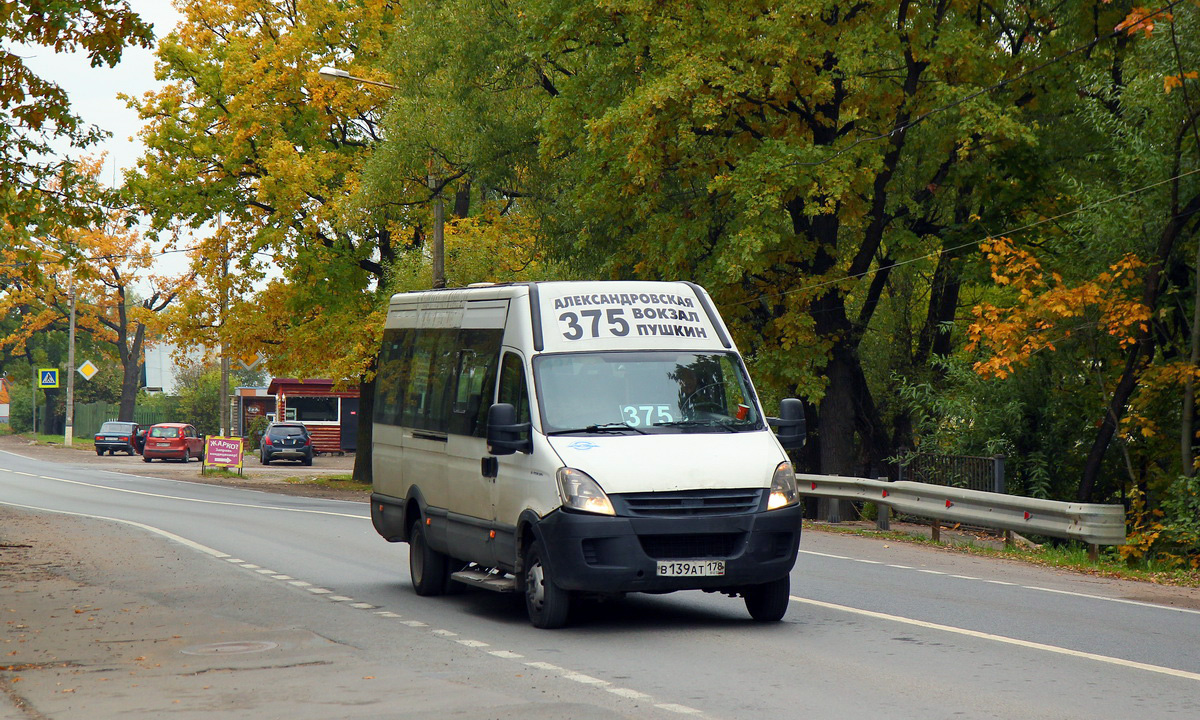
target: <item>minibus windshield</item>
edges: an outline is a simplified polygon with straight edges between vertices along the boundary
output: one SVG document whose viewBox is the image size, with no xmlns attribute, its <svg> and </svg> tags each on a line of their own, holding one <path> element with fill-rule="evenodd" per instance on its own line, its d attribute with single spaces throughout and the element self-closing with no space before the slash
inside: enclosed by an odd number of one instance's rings
<svg viewBox="0 0 1200 720">
<path fill-rule="evenodd" d="M 546 434 L 730 433 L 763 429 L 753 393 L 740 359 L 733 353 L 708 353 L 684 351 L 623 351 L 613 352 L 551 354 L 534 357 L 533 366 L 543 429 Z"/>
</svg>

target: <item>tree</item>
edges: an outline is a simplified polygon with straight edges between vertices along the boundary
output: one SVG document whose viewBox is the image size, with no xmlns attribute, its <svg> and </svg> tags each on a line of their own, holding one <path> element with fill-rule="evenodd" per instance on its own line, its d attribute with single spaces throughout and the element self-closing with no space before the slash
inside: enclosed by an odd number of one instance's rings
<svg viewBox="0 0 1200 720">
<path fill-rule="evenodd" d="M 192 280 L 189 276 L 169 277 L 153 274 L 154 256 L 149 243 L 127 226 L 131 221 L 124 213 L 113 211 L 93 228 L 61 230 L 48 241 L 48 247 L 70 248 L 68 254 L 44 249 L 42 262 L 0 265 L 0 281 L 4 282 L 0 300 L 0 309 L 16 321 L 0 337 L 0 350 L 22 354 L 31 338 L 51 328 L 66 332 L 72 294 L 75 298 L 78 333 L 89 336 L 93 346 L 108 346 L 120 365 L 120 420 L 133 421 L 147 330 L 157 334 L 161 321 L 158 316 Z M 102 166 L 102 159 L 81 162 L 82 175 L 94 181 Z"/>
<path fill-rule="evenodd" d="M 810 400 L 811 466 L 826 473 L 875 474 L 900 439 L 890 433 L 861 357 L 898 268 L 927 257 L 934 282 L 919 300 L 915 334 L 907 363 L 921 366 L 952 348 L 944 327 L 957 316 L 967 240 L 1037 210 L 1052 179 L 1034 127 L 1062 112 L 1071 90 L 1058 80 L 1069 70 L 1052 60 L 1077 41 L 1094 38 L 1093 18 L 1114 11 L 1038 2 L 1014 7 L 977 3 L 753 3 L 625 1 L 585 7 L 557 0 L 533 0 L 500 6 L 450 0 L 419 5 L 396 35 L 393 61 L 404 98 L 393 106 L 383 157 L 432 146 L 447 164 L 504 191 L 535 218 L 548 254 L 587 276 L 697 279 L 711 290 L 763 383 L 776 392 L 799 392 Z M 392 128 L 424 124 L 425 130 L 391 133 Z M 1036 68 L 1032 81 L 1015 82 Z"/>
<path fill-rule="evenodd" d="M 57 157 L 52 144 L 63 139 L 75 148 L 85 149 L 104 136 L 97 128 L 86 126 L 73 110 L 63 89 L 35 75 L 13 45 L 33 45 L 59 52 L 80 50 L 86 53 L 92 66 L 115 66 L 127 46 L 151 47 L 153 36 L 150 27 L 122 0 L 18 0 L 0 5 L 0 101 L 0 237 L 20 261 L 39 261 L 43 249 L 27 241 L 67 226 L 82 226 L 96 211 L 88 203 L 94 197 L 92 180 L 75 169 L 73 160 Z"/>
<path fill-rule="evenodd" d="M 348 4 L 272 2 L 264 0 L 214 0 L 187 4 L 183 23 L 159 45 L 159 76 L 167 86 L 133 103 L 148 123 L 142 135 L 149 149 L 131 182 L 142 206 L 155 215 L 159 228 L 178 221 L 194 228 L 219 224 L 222 229 L 204 244 L 196 271 L 203 282 L 183 302 L 172 331 L 177 341 L 220 345 L 237 354 L 262 353 L 274 374 L 331 377 L 360 385 L 364 414 L 370 417 L 374 358 L 377 351 L 388 268 L 412 246 L 405 218 L 384 208 L 366 213 L 361 188 L 361 168 L 378 134 L 378 114 L 387 92 L 332 83 L 316 74 L 320 65 L 341 65 L 368 75 L 397 16 L 392 3 L 376 0 Z M 369 479 L 369 453 L 358 454 L 355 478 Z M 361 423 L 359 447 L 369 447 L 370 423 Z M 281 275 L 262 288 L 269 271 Z"/>
</svg>

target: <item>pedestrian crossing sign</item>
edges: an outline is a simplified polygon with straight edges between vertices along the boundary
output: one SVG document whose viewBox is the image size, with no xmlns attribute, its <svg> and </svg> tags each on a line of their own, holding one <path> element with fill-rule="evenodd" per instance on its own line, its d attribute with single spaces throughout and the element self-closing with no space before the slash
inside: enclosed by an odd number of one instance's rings
<svg viewBox="0 0 1200 720">
<path fill-rule="evenodd" d="M 48 369 L 44 368 L 39 370 L 39 388 L 59 388 L 58 368 L 52 368 Z"/>
</svg>

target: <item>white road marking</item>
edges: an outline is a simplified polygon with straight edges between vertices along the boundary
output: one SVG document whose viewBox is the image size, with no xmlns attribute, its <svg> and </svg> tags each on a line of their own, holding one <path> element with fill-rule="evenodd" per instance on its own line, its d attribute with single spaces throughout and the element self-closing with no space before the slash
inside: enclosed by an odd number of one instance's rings
<svg viewBox="0 0 1200 720">
<path fill-rule="evenodd" d="M 352 603 L 348 606 L 357 609 L 374 609 L 378 606 L 373 605 L 369 603 Z"/>
<path fill-rule="evenodd" d="M 627 688 L 615 687 L 605 688 L 609 692 L 628 699 L 643 700 L 650 700 L 652 696 L 638 691 Z"/>
<path fill-rule="evenodd" d="M 355 600 L 352 598 L 347 596 L 337 595 L 330 595 L 327 599 L 334 602 L 352 602 Z"/>
<path fill-rule="evenodd" d="M 492 651 L 488 651 L 488 654 L 505 659 L 519 659 L 524 657 L 523 655 L 513 652 L 505 650 L 494 650 Z"/>
<path fill-rule="evenodd" d="M 197 543 L 165 530 L 141 523 L 122 519 L 19 504 L 0 500 L 0 505 L 42 512 L 110 521 L 136 527 L 158 535 L 221 560 L 245 566 L 245 561 L 207 546 Z M 558 673 L 565 679 L 599 688 L 624 698 L 643 701 L 651 701 L 653 696 L 626 688 L 610 687 L 610 682 L 581 673 L 574 672 L 546 662 L 527 662 L 527 666 Z M 274 577 L 293 586 L 304 588 L 315 595 L 332 594 L 332 590 L 313 586 L 309 583 L 301 580 L 292 580 L 287 575 L 279 575 Z M 697 716 L 703 715 L 702 711 L 679 704 L 665 703 L 654 706 L 666 711 Z M 524 655 L 506 650 L 486 650 L 489 655 L 505 659 L 522 659 Z M 459 639 L 456 643 L 473 648 L 485 648 L 490 646 L 482 641 Z M 426 623 L 414 620 L 400 620 L 405 625 L 416 628 L 429 627 Z M 431 632 L 446 637 L 456 637 L 457 633 L 439 628 Z M 375 614 L 388 618 L 401 618 L 399 614 L 383 611 Z M 367 603 L 359 603 L 351 606 L 370 610 L 376 607 Z M 331 599 L 351 600 L 335 595 Z M 808 602 L 798 598 L 792 597 L 795 601 Z"/>
<path fill-rule="evenodd" d="M 666 703 L 667 704 L 656 704 L 655 707 L 671 712 L 692 715 L 699 715 L 703 714 L 701 710 L 682 705 Z"/>
<path fill-rule="evenodd" d="M 215 549 L 187 539 L 168 531 L 138 522 L 117 518 L 32 506 L 8 502 L 0 500 L 0 504 L 12 507 L 71 516 L 111 521 L 139 528 L 163 537 L 216 558 L 223 559 L 231 557 L 227 554 Z"/>
<path fill-rule="evenodd" d="M 10 471 L 17 474 L 60 482 L 68 484 L 136 495 L 203 504 L 289 512 L 326 515 L 366 520 L 370 518 L 364 515 L 327 511 L 253 504 L 222 501 L 206 500 L 140 491 L 54 477 L 42 476 L 16 471 Z"/>
<path fill-rule="evenodd" d="M 580 673 L 574 672 L 567 672 L 562 675 L 566 679 L 583 684 L 594 685 L 608 685 L 611 684 L 607 681 Z"/>
<path fill-rule="evenodd" d="M 1200 610 L 1105 596 L 1020 584 L 997 580 L 988 580 L 970 576 L 956 575 L 934 570 L 910 567 L 901 565 L 886 565 L 898 569 L 909 569 L 926 574 L 941 575 L 961 579 L 1022 588 L 1023 589 L 1115 603 L 1200 615 Z M 804 550 L 799 550 L 800 554 L 857 562 L 869 562 L 856 558 L 833 554 Z"/>
<path fill-rule="evenodd" d="M 791 601 L 818 607 L 855 614 L 876 619 L 935 630 L 1037 650 L 1124 667 L 1146 671 L 1200 682 L 1200 673 L 1186 671 L 1066 648 L 930 622 L 799 597 L 791 596 Z"/>
</svg>

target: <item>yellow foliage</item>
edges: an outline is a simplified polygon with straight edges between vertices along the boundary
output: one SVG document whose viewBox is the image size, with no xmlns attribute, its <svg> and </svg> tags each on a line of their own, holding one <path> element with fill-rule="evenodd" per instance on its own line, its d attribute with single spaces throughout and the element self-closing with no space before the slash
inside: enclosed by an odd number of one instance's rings
<svg viewBox="0 0 1200 720">
<path fill-rule="evenodd" d="M 967 350 L 988 349 L 992 356 L 976 363 L 975 368 L 980 375 L 1004 378 L 1018 365 L 1037 352 L 1056 349 L 1056 331 L 1061 321 L 1093 314 L 1097 316 L 1097 326 L 1115 338 L 1123 347 L 1137 341 L 1137 332 L 1146 333 L 1151 310 L 1138 301 L 1124 297 L 1112 288 L 1118 282 L 1123 289 L 1128 289 L 1137 278 L 1137 271 L 1144 265 L 1136 256 L 1126 255 L 1092 280 L 1073 286 L 1066 285 L 1059 273 L 1045 273 L 1034 254 L 1015 246 L 1008 238 L 995 238 L 980 244 L 992 266 L 992 276 L 998 284 L 1016 290 L 1017 302 L 1006 308 L 983 302 L 972 310 L 975 320 L 968 328 Z M 1071 330 L 1063 330 L 1062 337 L 1069 335 Z"/>
</svg>

